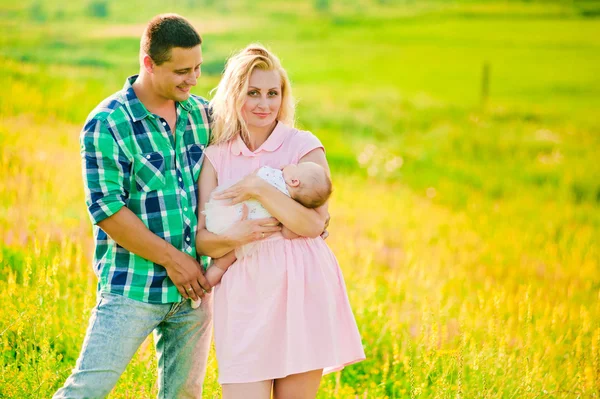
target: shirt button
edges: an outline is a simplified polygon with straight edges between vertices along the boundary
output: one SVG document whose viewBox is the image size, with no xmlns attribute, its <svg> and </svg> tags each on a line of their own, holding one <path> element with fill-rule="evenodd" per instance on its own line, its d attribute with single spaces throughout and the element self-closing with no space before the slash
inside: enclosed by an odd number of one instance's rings
<svg viewBox="0 0 600 399">
<path fill-rule="evenodd" d="M 182 178 L 180 176 L 178 180 L 180 181 L 178 182 L 182 182 Z"/>
<path fill-rule="evenodd" d="M 147 155 L 146 158 L 149 159 L 152 157 L 149 155 Z"/>
<path fill-rule="evenodd" d="M 164 121 L 162 122 L 163 126 L 166 126 L 166 122 Z"/>
<path fill-rule="evenodd" d="M 187 213 L 188 208 L 186 207 L 184 207 L 184 211 L 186 211 Z"/>
<path fill-rule="evenodd" d="M 186 240 L 188 243 L 190 241 L 190 237 L 187 237 Z"/>
</svg>

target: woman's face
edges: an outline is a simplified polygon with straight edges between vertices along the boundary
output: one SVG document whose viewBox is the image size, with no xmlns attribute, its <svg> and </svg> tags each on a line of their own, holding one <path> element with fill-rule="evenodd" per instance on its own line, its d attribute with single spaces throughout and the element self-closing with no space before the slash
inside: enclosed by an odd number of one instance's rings
<svg viewBox="0 0 600 399">
<path fill-rule="evenodd" d="M 254 69 L 250 76 L 246 96 L 246 100 L 242 109 L 242 115 L 250 131 L 257 128 L 264 128 L 270 126 L 276 121 L 282 101 L 281 79 L 280 74 L 276 71 L 267 71 L 259 69 Z"/>
</svg>

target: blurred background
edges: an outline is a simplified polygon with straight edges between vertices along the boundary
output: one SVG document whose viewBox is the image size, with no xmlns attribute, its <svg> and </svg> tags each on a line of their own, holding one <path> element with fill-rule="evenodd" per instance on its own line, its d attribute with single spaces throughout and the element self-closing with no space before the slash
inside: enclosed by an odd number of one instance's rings
<svg viewBox="0 0 600 399">
<path fill-rule="evenodd" d="M 324 379 L 318 398 L 600 398 L 600 162 L 600 0 L 519 1 L 449 0 L 305 0 L 292 2 L 271 0 L 81 1 L 0 0 L 0 398 L 49 398 L 73 369 L 95 299 L 96 280 L 92 270 L 91 226 L 84 207 L 78 138 L 87 114 L 104 98 L 122 88 L 126 77 L 138 73 L 139 38 L 148 20 L 157 13 L 176 12 L 189 18 L 204 38 L 202 75 L 193 93 L 209 98 L 228 56 L 252 42 L 260 42 L 278 54 L 289 73 L 298 102 L 297 125 L 316 134 L 326 147 L 334 182 L 329 243 L 341 263 L 368 359 Z M 143 398 L 156 396 L 154 349 L 151 340 L 146 340 L 110 398 Z M 211 356 L 204 398 L 220 398 L 216 360 Z"/>
</svg>

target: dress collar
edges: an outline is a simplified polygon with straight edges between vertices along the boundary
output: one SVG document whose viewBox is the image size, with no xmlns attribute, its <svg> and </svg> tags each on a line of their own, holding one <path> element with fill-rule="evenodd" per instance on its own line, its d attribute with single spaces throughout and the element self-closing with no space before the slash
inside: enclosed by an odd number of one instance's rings
<svg viewBox="0 0 600 399">
<path fill-rule="evenodd" d="M 282 122 L 278 121 L 276 126 L 267 139 L 259 148 L 254 151 L 250 151 L 239 134 L 234 138 L 231 147 L 231 151 L 234 155 L 255 156 L 262 151 L 273 152 L 277 150 L 283 143 L 288 133 L 289 128 L 284 124 Z"/>
</svg>

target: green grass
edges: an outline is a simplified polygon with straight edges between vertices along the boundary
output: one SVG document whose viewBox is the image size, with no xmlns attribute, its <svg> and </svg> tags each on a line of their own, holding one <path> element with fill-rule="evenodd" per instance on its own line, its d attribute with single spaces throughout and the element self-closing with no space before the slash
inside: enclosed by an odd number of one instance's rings
<svg viewBox="0 0 600 399">
<path fill-rule="evenodd" d="M 169 9 L 155 0 L 143 3 L 109 1 L 107 18 L 91 17 L 88 2 L 1 2 L 0 11 L 0 176 L 0 297 L 5 305 L 0 321 L 0 397 L 47 397 L 63 382 L 76 360 L 94 298 L 95 281 L 90 262 L 91 229 L 83 205 L 77 138 L 84 119 L 100 100 L 122 87 L 126 76 L 137 73 L 138 30 L 154 13 L 177 10 L 205 28 L 203 51 L 206 63 L 195 93 L 208 97 L 229 54 L 255 40 L 267 45 L 280 56 L 292 79 L 298 103 L 298 125 L 315 132 L 325 144 L 335 180 L 330 243 L 340 262 L 369 359 L 323 380 L 320 398 L 451 397 L 538 398 L 597 397 L 600 393 L 600 276 L 597 238 L 600 234 L 600 167 L 597 158 L 600 145 L 600 19 L 594 18 L 599 2 L 585 1 L 331 1 L 328 11 L 316 11 L 314 2 L 218 1 L 178 1 Z M 152 344 L 142 347 L 111 397 L 149 397 L 155 394 L 155 367 Z M 216 364 L 212 356 L 204 397 L 217 397 Z M 484 62 L 491 66 L 489 97 L 481 102 L 481 78 Z"/>
</svg>

